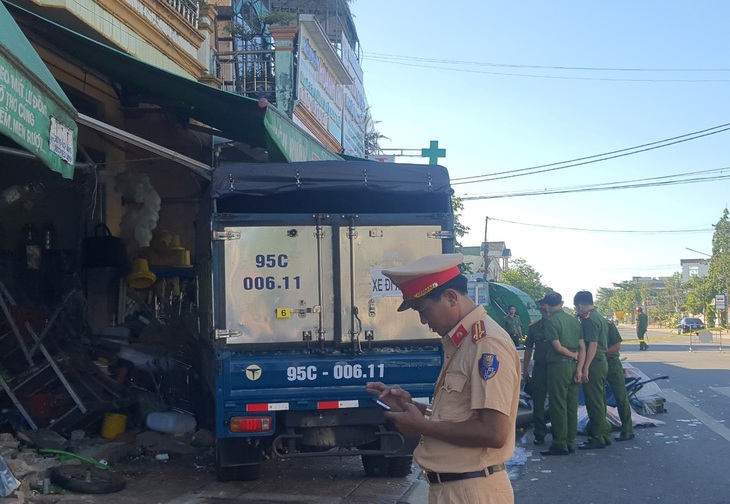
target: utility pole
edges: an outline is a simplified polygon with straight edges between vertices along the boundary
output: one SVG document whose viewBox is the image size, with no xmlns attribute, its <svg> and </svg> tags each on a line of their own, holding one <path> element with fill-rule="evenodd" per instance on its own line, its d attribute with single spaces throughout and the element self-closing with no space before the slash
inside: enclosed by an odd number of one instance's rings
<svg viewBox="0 0 730 504">
<path fill-rule="evenodd" d="M 488 220 L 488 216 L 485 217 L 484 239 L 482 247 L 483 251 L 484 271 L 484 279 L 487 280 L 489 263 L 488 260 L 488 249 L 487 234 Z"/>
</svg>

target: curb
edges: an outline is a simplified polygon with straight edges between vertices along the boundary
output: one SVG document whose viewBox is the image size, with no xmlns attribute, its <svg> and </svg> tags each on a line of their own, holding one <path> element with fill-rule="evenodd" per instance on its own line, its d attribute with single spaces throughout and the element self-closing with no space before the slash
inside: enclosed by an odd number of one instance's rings
<svg viewBox="0 0 730 504">
<path fill-rule="evenodd" d="M 423 504 L 428 502 L 429 484 L 419 476 L 413 483 L 400 499 L 396 501 L 396 504 Z"/>
</svg>

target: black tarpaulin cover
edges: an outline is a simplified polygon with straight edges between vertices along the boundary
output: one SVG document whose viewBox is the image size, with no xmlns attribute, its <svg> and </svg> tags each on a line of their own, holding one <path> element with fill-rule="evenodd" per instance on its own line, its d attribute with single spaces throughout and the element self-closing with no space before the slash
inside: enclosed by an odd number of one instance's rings
<svg viewBox="0 0 730 504">
<path fill-rule="evenodd" d="M 218 201 L 218 212 L 284 212 L 312 211 L 439 212 L 450 212 L 451 189 L 447 170 L 439 165 L 422 165 L 372 162 L 368 161 L 316 161 L 291 163 L 239 163 L 223 164 L 214 170 L 210 195 Z"/>
</svg>

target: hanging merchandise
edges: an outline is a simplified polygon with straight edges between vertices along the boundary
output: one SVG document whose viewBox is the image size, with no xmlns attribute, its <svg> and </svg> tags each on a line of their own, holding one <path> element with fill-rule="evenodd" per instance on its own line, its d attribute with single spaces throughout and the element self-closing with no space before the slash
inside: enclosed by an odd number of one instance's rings
<svg viewBox="0 0 730 504">
<path fill-rule="evenodd" d="M 27 224 L 22 229 L 22 244 L 24 268 L 27 270 L 41 270 L 41 247 L 38 238 L 37 230 L 33 224 Z"/>
<path fill-rule="evenodd" d="M 109 228 L 103 222 L 95 226 L 92 236 L 87 237 L 84 241 L 83 246 L 83 265 L 88 268 L 111 267 L 126 267 L 128 261 L 127 256 L 126 245 L 120 238 L 113 236 Z"/>
<path fill-rule="evenodd" d="M 51 223 L 45 223 L 42 228 L 41 232 L 42 242 L 42 246 L 43 250 L 47 251 L 52 250 L 56 248 L 56 234 L 54 225 Z"/>
<path fill-rule="evenodd" d="M 157 279 L 156 275 L 149 270 L 149 265 L 147 259 L 142 258 L 138 258 L 133 260 L 133 271 L 127 277 L 126 281 L 129 286 L 134 289 L 145 289 L 150 287 L 155 283 Z"/>
</svg>

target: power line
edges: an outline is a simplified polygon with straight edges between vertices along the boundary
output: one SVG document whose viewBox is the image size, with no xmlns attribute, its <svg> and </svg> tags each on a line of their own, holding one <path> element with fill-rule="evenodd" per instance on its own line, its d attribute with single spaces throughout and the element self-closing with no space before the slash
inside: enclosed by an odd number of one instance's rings
<svg viewBox="0 0 730 504">
<path fill-rule="evenodd" d="M 580 162 L 580 159 L 587 159 L 591 160 L 578 163 L 568 164 L 561 166 L 554 166 L 565 163 L 571 163 L 571 161 L 565 161 L 562 163 L 551 163 L 551 164 L 496 173 L 502 176 L 484 175 L 477 175 L 453 180 L 452 185 L 474 184 L 481 182 L 488 182 L 508 178 L 523 177 L 527 175 L 532 175 L 571 168 L 632 155 L 658 149 L 712 135 L 730 130 L 730 124 L 726 124 L 715 128 L 724 128 L 710 133 L 698 134 L 703 132 L 689 133 L 676 138 L 680 140 L 675 140 L 671 138 L 647 144 L 652 147 L 640 148 L 644 146 L 631 147 L 614 152 L 622 153 L 610 157 L 611 152 L 604 154 L 599 154 L 575 160 Z M 535 168 L 542 168 L 543 166 L 552 167 L 540 171 Z M 518 173 L 526 170 L 535 170 L 528 173 Z M 682 138 L 689 135 L 696 135 L 691 138 Z M 598 159 L 592 159 L 600 156 L 605 156 Z M 663 145 L 655 145 L 661 143 Z"/>
<path fill-rule="evenodd" d="M 507 64 L 446 59 L 438 59 L 408 56 L 404 55 L 393 55 L 384 53 L 366 52 L 364 54 L 365 59 L 376 58 L 398 60 L 406 60 L 446 64 L 452 64 L 495 67 L 502 68 L 516 68 L 539 69 L 580 71 L 605 71 L 628 72 L 730 72 L 730 68 L 643 68 L 609 67 L 582 67 L 541 65 Z"/>
<path fill-rule="evenodd" d="M 562 194 L 578 192 L 588 192 L 640 188 L 705 182 L 729 179 L 730 175 L 720 175 L 708 177 L 699 177 L 691 179 L 668 180 L 660 182 L 637 183 L 635 184 L 614 182 L 593 185 L 568 188 L 541 189 L 518 192 L 500 194 L 473 196 L 466 195 L 458 197 L 464 201 L 468 201 L 514 197 L 518 197 L 542 195 Z M 645 180 L 655 180 L 666 177 L 659 177 Z M 609 185 L 611 184 L 623 184 L 621 185 Z"/>
<path fill-rule="evenodd" d="M 585 232 L 603 233 L 628 234 L 634 233 L 649 234 L 682 233 L 699 233 L 713 231 L 713 228 L 701 229 L 673 230 L 618 230 L 598 229 L 580 228 L 538 224 L 520 222 L 496 218 L 488 217 L 489 221 L 494 221 L 518 225 L 551 229 Z"/>
<path fill-rule="evenodd" d="M 464 177 L 460 177 L 452 179 L 452 184 L 456 181 L 463 181 L 483 178 L 506 174 L 513 174 L 533 170 L 571 163 L 608 156 L 629 151 L 632 151 L 659 144 L 667 144 L 661 146 L 668 146 L 680 142 L 668 143 L 679 139 L 686 139 L 682 141 L 694 140 L 696 138 L 701 138 L 708 135 L 702 135 L 706 133 L 709 135 L 726 131 L 730 128 L 730 123 L 726 123 L 721 125 L 661 140 L 626 148 L 594 155 L 568 160 L 519 169 L 496 172 L 488 174 Z M 478 181 L 484 181 L 495 180 L 495 178 L 489 178 L 487 179 Z M 466 182 L 458 182 L 452 185 L 457 185 Z M 694 138 L 685 138 L 690 136 Z M 543 172 L 534 172 L 538 174 Z"/>
<path fill-rule="evenodd" d="M 595 81 L 618 82 L 648 82 L 671 83 L 702 83 L 725 82 L 730 82 L 730 79 L 656 79 L 610 78 L 590 77 L 568 76 L 542 75 L 527 74 L 506 72 L 496 72 L 480 70 L 474 70 L 459 68 L 450 68 L 431 65 L 418 64 L 392 60 L 380 59 L 369 57 L 368 60 L 381 63 L 394 64 L 401 66 L 405 66 L 426 68 L 465 73 L 485 74 L 489 75 L 532 78 L 543 79 L 566 80 Z"/>
</svg>

